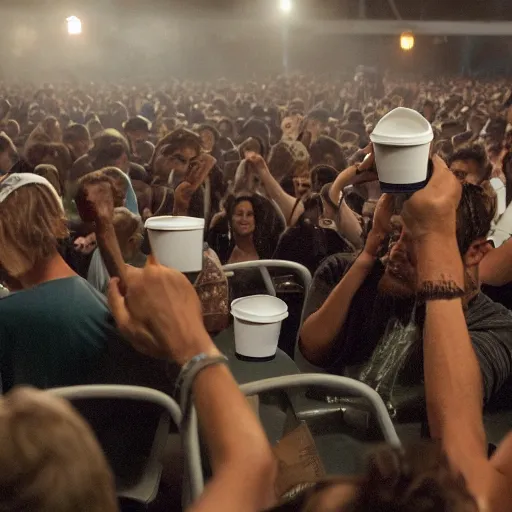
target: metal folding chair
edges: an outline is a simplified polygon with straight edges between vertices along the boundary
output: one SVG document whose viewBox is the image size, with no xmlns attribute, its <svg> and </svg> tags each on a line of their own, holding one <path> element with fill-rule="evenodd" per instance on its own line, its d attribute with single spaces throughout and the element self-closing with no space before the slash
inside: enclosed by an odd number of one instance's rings
<svg viewBox="0 0 512 512">
<path fill-rule="evenodd" d="M 366 399 L 371 407 L 371 411 L 374 413 L 385 441 L 391 445 L 396 446 L 400 446 L 400 441 L 386 407 L 382 399 L 377 392 L 362 382 L 344 377 L 320 374 L 302 374 L 279 377 L 245 384 L 241 387 L 242 392 L 248 396 L 271 391 L 286 391 L 298 388 L 314 387 L 318 386 L 331 389 L 334 392 L 343 394 L 352 397 L 361 397 Z"/>
<path fill-rule="evenodd" d="M 177 403 L 167 395 L 154 389 L 133 386 L 111 385 L 89 385 L 50 389 L 48 391 L 70 401 L 90 424 L 96 435 L 115 474 L 118 496 L 144 504 L 150 503 L 157 495 L 162 469 L 161 460 L 169 434 L 170 420 L 179 428 L 182 420 L 182 413 Z M 203 478 L 197 429 L 197 423 L 194 416 L 187 431 L 181 433 L 185 452 L 186 464 L 183 486 L 184 502 L 188 501 L 189 496 L 196 498 L 201 494 L 203 487 Z M 130 422 L 133 416 L 147 412 L 149 416 L 148 423 L 141 429 L 139 425 Z M 126 424 L 114 424 L 113 411 L 119 412 L 127 418 Z M 125 438 L 131 435 L 134 442 L 130 445 Z"/>
</svg>

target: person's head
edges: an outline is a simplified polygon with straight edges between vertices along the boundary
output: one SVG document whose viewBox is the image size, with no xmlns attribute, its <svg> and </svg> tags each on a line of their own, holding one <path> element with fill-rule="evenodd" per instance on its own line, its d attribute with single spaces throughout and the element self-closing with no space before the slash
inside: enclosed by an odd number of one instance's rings
<svg viewBox="0 0 512 512">
<path fill-rule="evenodd" d="M 319 193 L 324 185 L 334 182 L 339 173 L 335 168 L 327 165 L 320 164 L 312 168 L 311 173 L 311 184 L 312 192 Z"/>
<path fill-rule="evenodd" d="M 312 143 L 309 149 L 311 166 L 316 166 L 322 164 L 330 166 L 339 171 L 341 171 L 345 169 L 347 165 L 346 159 L 344 153 L 343 146 L 335 140 L 326 136 L 321 136 L 313 143 Z"/>
<path fill-rule="evenodd" d="M 55 189 L 59 196 L 62 196 L 62 186 L 60 177 L 58 169 L 54 165 L 48 164 L 41 164 L 36 166 L 34 170 L 34 174 L 44 177 Z"/>
<path fill-rule="evenodd" d="M 121 181 L 116 181 L 110 176 L 123 172 L 118 169 L 112 168 L 104 168 L 104 169 L 88 173 L 78 180 L 74 197 L 78 210 L 84 222 L 89 222 L 89 219 L 84 217 L 89 217 L 89 204 L 87 200 L 87 187 L 93 185 L 102 185 L 106 184 L 110 187 L 113 199 L 113 205 L 115 208 L 123 206 L 125 202 L 126 192 Z"/>
<path fill-rule="evenodd" d="M 129 262 L 140 252 L 140 250 L 143 238 L 143 225 L 140 216 L 134 214 L 124 207 L 119 207 L 114 209 L 113 223 L 116 235 L 124 261 Z"/>
<path fill-rule="evenodd" d="M 252 237 L 256 229 L 255 208 L 254 202 L 252 196 L 242 196 L 235 199 L 230 207 L 229 220 L 234 236 L 238 238 Z"/>
<path fill-rule="evenodd" d="M 5 129 L 5 133 L 13 140 L 15 140 L 20 136 L 21 130 L 19 123 L 14 119 L 9 119 L 7 122 Z"/>
<path fill-rule="evenodd" d="M 19 175 L 15 174 L 6 177 L 0 183 L 0 238 L 2 242 L 2 249 L 0 253 L 0 266 L 10 275 L 16 279 L 21 279 L 37 266 L 45 264 L 47 260 L 56 254 L 59 241 L 69 236 L 63 209 L 58 194 L 48 181 L 43 178 L 28 173 Z"/>
<path fill-rule="evenodd" d="M 329 118 L 329 113 L 326 109 L 318 108 L 308 113 L 305 124 L 305 130 L 311 133 L 313 141 L 322 134 L 327 127 Z"/>
<path fill-rule="evenodd" d="M 496 208 L 496 196 L 489 186 L 482 187 L 465 182 L 462 189 L 462 196 L 456 213 L 457 223 L 456 231 L 458 247 L 464 264 L 467 281 L 465 291 L 468 296 L 479 287 L 478 280 L 478 265 L 490 248 L 487 239 Z M 417 276 L 412 251 L 412 241 L 409 234 L 403 227 L 399 216 L 394 216 L 393 221 L 394 229 L 390 239 L 386 260 L 386 268 L 385 273 L 379 284 L 380 291 L 385 294 L 405 298 L 414 297 L 417 290 Z"/>
<path fill-rule="evenodd" d="M 157 145 L 151 164 L 153 174 L 166 183 L 171 172 L 183 177 L 187 172 L 191 164 L 200 154 L 202 150 L 201 141 L 200 137 L 191 131 L 183 128 L 178 128 L 161 139 Z"/>
<path fill-rule="evenodd" d="M 220 137 L 220 133 L 216 128 L 208 124 L 204 124 L 199 127 L 198 132 L 200 137 L 203 150 L 208 153 L 211 153 Z"/>
<path fill-rule="evenodd" d="M 76 159 L 86 154 L 92 148 L 92 141 L 88 130 L 86 126 L 79 124 L 73 124 L 66 128 L 63 133 L 63 143 L 69 148 L 75 159 Z"/>
<path fill-rule="evenodd" d="M 6 133 L 2 132 L 0 134 L 0 174 L 8 172 L 19 159 L 18 152 L 14 144 L 9 136 Z"/>
<path fill-rule="evenodd" d="M 29 388 L 16 388 L 0 400 L 0 436 L 3 440 L 0 456 L 0 509 L 15 512 L 110 512 L 118 512 L 114 480 L 112 473 L 97 441 L 88 425 L 67 402 L 48 393 Z"/>
<path fill-rule="evenodd" d="M 147 140 L 149 136 L 151 128 L 151 124 L 149 120 L 139 115 L 129 119 L 124 125 L 124 132 L 133 149 L 137 143 L 142 142 Z"/>
<path fill-rule="evenodd" d="M 119 169 L 115 167 L 105 167 L 97 172 L 109 177 L 112 181 L 117 192 L 118 196 L 123 198 L 123 204 L 124 204 L 126 196 L 129 186 L 129 177 Z"/>
<path fill-rule="evenodd" d="M 441 511 L 458 512 L 479 512 L 478 504 L 467 488 L 464 477 L 451 465 L 446 455 L 437 444 L 424 442 L 414 444 L 403 449 L 386 446 L 379 447 L 370 453 L 365 473 L 359 477 L 334 478 L 312 486 L 298 486 L 301 491 L 298 495 L 293 489 L 289 493 L 292 499 L 271 510 L 275 512 L 382 512 L 386 511 L 415 512 L 437 512 Z"/>
<path fill-rule="evenodd" d="M 41 124 L 43 130 L 49 137 L 52 142 L 62 142 L 62 130 L 59 121 L 54 116 L 49 116 L 44 119 Z"/>
<path fill-rule="evenodd" d="M 482 146 L 474 145 L 459 150 L 454 153 L 450 160 L 450 169 L 460 181 L 478 185 L 485 181 L 490 179 L 492 168 L 487 158 L 485 150 Z"/>
<path fill-rule="evenodd" d="M 63 187 L 66 181 L 72 166 L 72 159 L 68 149 L 63 143 L 50 143 L 38 142 L 28 147 L 26 154 L 26 161 L 34 168 L 41 164 L 46 164 L 55 166 L 59 172 L 61 187 Z"/>
<path fill-rule="evenodd" d="M 221 136 L 227 138 L 234 138 L 235 134 L 234 125 L 232 121 L 228 118 L 222 118 L 218 123 L 218 130 Z"/>
<path fill-rule="evenodd" d="M 120 132 L 114 129 L 107 129 L 97 134 L 93 141 L 93 147 L 90 152 L 93 168 L 97 170 L 108 166 L 112 166 L 120 169 L 125 172 L 128 172 L 130 163 L 129 160 L 129 146 L 127 140 L 122 136 Z"/>
</svg>

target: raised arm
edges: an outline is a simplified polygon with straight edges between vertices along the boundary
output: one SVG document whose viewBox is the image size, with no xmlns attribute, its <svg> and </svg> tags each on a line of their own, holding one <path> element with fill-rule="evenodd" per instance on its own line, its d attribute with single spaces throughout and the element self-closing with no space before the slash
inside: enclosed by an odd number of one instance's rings
<svg viewBox="0 0 512 512">
<path fill-rule="evenodd" d="M 193 396 L 203 434 L 211 459 L 213 470 L 213 477 L 206 487 L 202 496 L 191 507 L 191 511 L 206 512 L 221 510 L 227 512 L 245 510 L 256 512 L 272 505 L 275 499 L 274 486 L 276 467 L 273 455 L 264 431 L 226 366 L 215 364 L 200 371 L 192 382 Z M 126 286 L 127 292 L 124 298 L 120 293 L 117 279 L 112 280 L 109 290 L 109 302 L 119 328 L 138 350 L 150 355 L 169 358 L 182 366 L 200 353 L 215 358 L 219 353 L 203 326 L 200 302 L 192 286 L 181 273 L 159 266 L 151 259 L 143 270 L 131 268 L 127 270 Z"/>
<path fill-rule="evenodd" d="M 296 207 L 297 199 L 286 193 L 276 179 L 271 174 L 265 161 L 261 155 L 252 152 L 247 159 L 247 163 L 255 168 L 270 199 L 273 199 L 281 210 L 288 224 L 292 226 L 296 223 L 301 214 L 305 211 L 301 201 Z"/>
<path fill-rule="evenodd" d="M 351 267 L 317 311 L 307 318 L 301 330 L 300 337 L 300 348 L 303 355 L 313 364 L 322 365 L 329 356 L 333 342 L 345 323 L 352 300 L 355 295 L 374 266 L 379 249 L 390 230 L 390 222 L 393 211 L 393 196 L 383 195 L 376 209 L 374 223 L 364 248 Z"/>
<path fill-rule="evenodd" d="M 416 193 L 404 205 L 402 217 L 413 241 L 417 264 L 419 293 L 426 301 L 426 317 L 423 343 L 425 382 L 428 418 L 432 436 L 441 441 L 453 466 L 463 474 L 472 493 L 482 503 L 488 503 L 492 511 L 509 510 L 512 497 L 510 490 L 512 472 L 505 475 L 494 469 L 487 459 L 486 440 L 482 417 L 483 399 L 482 377 L 466 324 L 461 298 L 464 290 L 464 270 L 456 239 L 456 211 L 461 195 L 460 185 L 439 157 L 434 157 L 435 166 L 433 176 L 425 189 Z M 507 447 L 509 458 L 512 453 Z"/>
</svg>

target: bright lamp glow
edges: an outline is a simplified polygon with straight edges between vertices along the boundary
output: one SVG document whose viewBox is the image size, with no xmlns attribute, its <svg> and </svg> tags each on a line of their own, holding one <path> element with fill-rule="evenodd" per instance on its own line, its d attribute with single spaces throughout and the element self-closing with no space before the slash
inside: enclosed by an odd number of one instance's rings
<svg viewBox="0 0 512 512">
<path fill-rule="evenodd" d="M 67 24 L 68 34 L 73 35 L 78 35 L 82 33 L 82 23 L 80 19 L 75 16 L 71 16 L 67 18 Z"/>
<path fill-rule="evenodd" d="M 280 10 L 284 13 L 288 13 L 291 11 L 292 7 L 292 0 L 279 0 L 279 6 Z"/>
<path fill-rule="evenodd" d="M 404 32 L 403 34 L 402 32 L 400 39 L 400 43 L 401 49 L 405 51 L 409 51 L 413 49 L 415 43 L 415 39 L 413 34 L 410 32 Z"/>
</svg>

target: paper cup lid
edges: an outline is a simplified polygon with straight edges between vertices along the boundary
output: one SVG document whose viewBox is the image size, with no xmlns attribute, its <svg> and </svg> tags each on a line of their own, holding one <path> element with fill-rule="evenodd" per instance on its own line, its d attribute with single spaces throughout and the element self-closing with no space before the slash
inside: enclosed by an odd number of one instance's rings
<svg viewBox="0 0 512 512">
<path fill-rule="evenodd" d="M 231 304 L 231 314 L 237 319 L 249 322 L 266 324 L 279 322 L 288 317 L 288 306 L 284 301 L 276 297 L 268 295 L 255 295 L 236 299 Z"/>
<path fill-rule="evenodd" d="M 158 231 L 190 231 L 204 229 L 205 223 L 204 219 L 200 218 L 180 216 L 160 216 L 156 217 L 152 217 L 147 220 L 145 224 L 146 229 Z"/>
<path fill-rule="evenodd" d="M 370 136 L 371 141 L 376 144 L 395 146 L 411 146 L 427 144 L 433 140 L 433 131 L 429 122 L 420 114 L 414 110 L 402 107 L 398 107 L 384 116 L 378 123 Z"/>
</svg>

